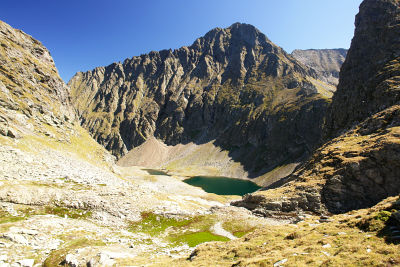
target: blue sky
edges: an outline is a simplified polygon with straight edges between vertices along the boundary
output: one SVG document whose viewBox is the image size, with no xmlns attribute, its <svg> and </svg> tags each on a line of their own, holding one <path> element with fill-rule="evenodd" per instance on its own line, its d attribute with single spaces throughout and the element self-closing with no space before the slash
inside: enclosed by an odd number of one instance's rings
<svg viewBox="0 0 400 267">
<path fill-rule="evenodd" d="M 192 44 L 194 40 L 215 27 L 227 27 L 236 22 L 250 23 L 267 35 L 269 39 L 290 53 L 293 49 L 322 48 L 348 48 L 354 33 L 354 17 L 362 0 L 191 0 L 63 0 L 1 0 L 0 19 L 40 40 L 51 52 L 61 76 L 67 82 L 78 71 L 85 71 L 130 57 L 154 51 L 171 48 L 173 49 Z"/>
</svg>

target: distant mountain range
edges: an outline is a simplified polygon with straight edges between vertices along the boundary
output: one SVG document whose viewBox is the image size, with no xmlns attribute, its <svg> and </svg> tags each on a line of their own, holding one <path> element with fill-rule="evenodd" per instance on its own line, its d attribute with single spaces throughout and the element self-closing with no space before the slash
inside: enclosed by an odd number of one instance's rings
<svg viewBox="0 0 400 267">
<path fill-rule="evenodd" d="M 339 75 L 340 69 L 342 65 L 345 60 L 347 53 L 348 49 L 309 49 L 307 50 L 294 50 L 291 55 L 296 59 L 307 66 L 314 69 L 317 72 L 319 79 L 327 83 L 337 86 L 339 81 Z"/>
</svg>

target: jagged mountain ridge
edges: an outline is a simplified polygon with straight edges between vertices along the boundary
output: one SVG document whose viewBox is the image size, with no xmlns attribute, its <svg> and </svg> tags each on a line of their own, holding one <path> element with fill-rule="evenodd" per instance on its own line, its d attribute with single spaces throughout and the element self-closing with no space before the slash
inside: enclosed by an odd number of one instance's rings
<svg viewBox="0 0 400 267">
<path fill-rule="evenodd" d="M 314 69 L 318 73 L 319 79 L 332 85 L 337 86 L 339 81 L 339 77 L 340 69 L 346 57 L 348 49 L 312 49 L 302 50 L 296 49 L 290 54 L 297 60 L 309 67 Z"/>
<path fill-rule="evenodd" d="M 400 65 L 398 64 L 400 47 L 397 41 L 400 31 L 400 0 L 365 0 L 360 6 L 360 10 L 355 23 L 356 27 L 350 50 L 341 71 L 338 89 L 335 93 L 329 111 L 325 128 L 325 143 L 295 172 L 280 182 L 281 187 L 250 195 L 235 204 L 247 207 L 263 214 L 270 214 L 276 212 L 310 211 L 318 213 L 340 213 L 355 209 L 370 207 L 388 196 L 394 196 L 400 194 L 400 116 L 399 95 L 400 81 L 399 77 Z"/>
<path fill-rule="evenodd" d="M 203 143 L 212 140 L 223 149 L 230 151 L 230 156 L 244 165 L 244 168 L 255 176 L 282 164 L 291 163 L 298 160 L 308 154 L 319 140 L 323 115 L 329 100 L 331 87 L 317 80 L 315 71 L 306 67 L 270 41 L 267 37 L 251 25 L 237 23 L 226 29 L 216 28 L 194 42 L 190 47 L 154 52 L 90 71 L 76 74 L 69 83 L 76 108 L 83 126 L 88 129 L 97 141 L 118 156 L 124 155 L 130 150 L 146 141 L 148 137 L 154 136 L 169 145 L 192 142 Z"/>
</svg>

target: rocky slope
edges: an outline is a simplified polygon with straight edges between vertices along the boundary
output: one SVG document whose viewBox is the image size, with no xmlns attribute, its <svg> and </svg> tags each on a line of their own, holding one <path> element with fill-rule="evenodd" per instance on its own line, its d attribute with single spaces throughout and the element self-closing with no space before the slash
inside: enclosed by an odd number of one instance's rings
<svg viewBox="0 0 400 267">
<path fill-rule="evenodd" d="M 347 53 L 347 49 L 310 49 L 306 50 L 294 50 L 291 54 L 293 57 L 305 65 L 309 67 L 314 69 L 317 73 L 319 79 L 334 86 L 338 86 L 340 69 L 342 65 L 345 60 Z"/>
<path fill-rule="evenodd" d="M 47 133 L 43 125 L 53 125 L 61 131 L 64 126 L 71 126 L 70 122 L 74 120 L 74 113 L 70 101 L 69 90 L 59 76 L 49 52 L 41 43 L 30 36 L 18 30 L 14 29 L 5 23 L 0 21 L 0 135 L 16 137 L 17 136 L 38 132 Z"/>
<path fill-rule="evenodd" d="M 82 124 L 98 142 L 119 157 L 153 136 L 168 145 L 185 144 L 191 142 L 202 144 L 212 141 L 214 145 L 228 152 L 231 159 L 242 164 L 247 176 L 255 177 L 284 164 L 297 162 L 311 151 L 320 138 L 322 121 L 331 93 L 331 87 L 317 80 L 315 72 L 301 64 L 269 40 L 266 36 L 250 25 L 236 23 L 225 29 L 216 28 L 194 42 L 191 46 L 178 49 L 154 52 L 90 71 L 76 74 L 69 82 L 72 92 L 73 101 Z"/>
<path fill-rule="evenodd" d="M 356 30 L 347 58 L 343 65 L 338 89 L 333 98 L 326 126 L 327 140 L 331 136 L 340 136 L 327 142 L 313 154 L 310 160 L 306 162 L 293 174 L 280 183 L 288 182 L 282 187 L 247 196 L 236 205 L 245 206 L 264 214 L 304 210 L 319 213 L 331 212 L 338 213 L 361 208 L 370 207 L 386 197 L 400 194 L 400 167 L 399 163 L 400 151 L 400 117 L 398 101 L 400 84 L 398 73 L 400 65 L 396 64 L 399 59 L 399 47 L 396 41 L 399 31 L 399 0 L 365 0 L 360 7 L 360 11 L 356 18 Z"/>
</svg>

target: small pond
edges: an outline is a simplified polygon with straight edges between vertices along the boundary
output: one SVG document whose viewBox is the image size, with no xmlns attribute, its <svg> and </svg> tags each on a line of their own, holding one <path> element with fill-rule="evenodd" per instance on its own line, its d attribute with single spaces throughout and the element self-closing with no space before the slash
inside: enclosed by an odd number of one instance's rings
<svg viewBox="0 0 400 267">
<path fill-rule="evenodd" d="M 251 193 L 261 188 L 256 184 L 248 180 L 237 179 L 233 178 L 225 177 L 200 176 L 195 176 L 184 180 L 184 182 L 193 186 L 201 187 L 205 191 L 209 193 L 214 193 L 220 195 L 238 195 L 242 196 L 248 193 Z"/>
</svg>

